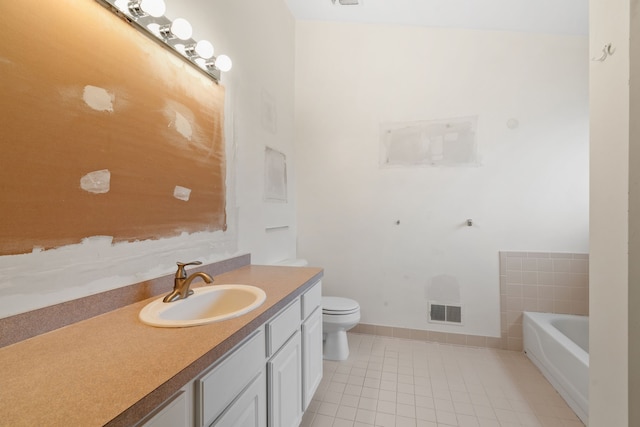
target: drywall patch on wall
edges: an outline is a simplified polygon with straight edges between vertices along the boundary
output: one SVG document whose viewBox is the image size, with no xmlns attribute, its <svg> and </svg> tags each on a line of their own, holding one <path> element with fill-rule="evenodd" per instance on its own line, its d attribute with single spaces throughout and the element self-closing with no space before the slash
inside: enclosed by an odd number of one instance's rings
<svg viewBox="0 0 640 427">
<path fill-rule="evenodd" d="M 191 192 L 191 189 L 185 187 L 179 186 L 175 186 L 173 195 L 176 199 L 184 201 L 189 201 L 190 196 Z"/>
<path fill-rule="evenodd" d="M 0 318 L 6 317 L 32 310 L 102 292 L 175 272 L 176 260 L 199 260 L 206 264 L 226 259 L 238 253 L 237 243 L 233 237 L 217 232 L 184 233 L 175 237 L 118 244 L 113 237 L 104 235 L 83 238 L 80 243 L 32 253 L 0 257 L 0 310 Z"/>
<path fill-rule="evenodd" d="M 83 99 L 86 105 L 87 105 L 94 110 L 99 111 L 113 112 L 113 103 L 115 99 L 115 95 L 103 88 L 90 85 L 85 85 L 83 92 Z"/>
<path fill-rule="evenodd" d="M 405 166 L 470 166 L 479 165 L 476 134 L 477 126 L 477 116 L 469 117 L 452 118 L 441 120 L 429 120 L 406 123 L 387 123 L 381 125 L 381 136 L 380 163 L 381 167 Z"/>
<path fill-rule="evenodd" d="M 287 202 L 287 174 L 286 155 L 278 151 L 268 147 L 266 147 L 265 154 L 265 176 L 264 180 L 265 188 L 265 201 L 272 201 Z"/>
<path fill-rule="evenodd" d="M 179 134 L 188 141 L 191 141 L 194 133 L 192 123 L 195 123 L 195 117 L 192 111 L 185 106 L 175 101 L 167 100 L 164 111 L 163 113 L 168 121 L 168 127 L 175 130 Z"/>
<path fill-rule="evenodd" d="M 110 181 L 111 175 L 109 169 L 104 169 L 102 170 L 94 171 L 87 174 L 81 177 L 80 182 L 80 187 L 84 190 L 88 192 L 97 194 L 101 194 L 109 192 L 110 188 Z"/>
<path fill-rule="evenodd" d="M 176 111 L 175 114 L 175 118 L 174 122 L 175 128 L 180 134 L 188 140 L 191 140 L 193 134 L 193 130 L 189 121 L 185 116 Z"/>
</svg>

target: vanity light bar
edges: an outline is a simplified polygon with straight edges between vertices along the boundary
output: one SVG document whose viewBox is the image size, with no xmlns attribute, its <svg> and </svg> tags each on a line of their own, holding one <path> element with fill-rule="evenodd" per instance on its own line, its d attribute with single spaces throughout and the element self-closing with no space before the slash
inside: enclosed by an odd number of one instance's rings
<svg viewBox="0 0 640 427">
<path fill-rule="evenodd" d="M 153 38 L 219 83 L 221 72 L 230 71 L 232 64 L 231 59 L 226 55 L 214 56 L 214 49 L 212 44 L 206 40 L 197 41 L 191 38 L 192 34 L 192 27 L 186 19 L 180 18 L 171 21 L 164 15 L 166 8 L 164 0 L 95 0 L 107 7 L 113 12 L 135 26 L 145 34 Z"/>
</svg>

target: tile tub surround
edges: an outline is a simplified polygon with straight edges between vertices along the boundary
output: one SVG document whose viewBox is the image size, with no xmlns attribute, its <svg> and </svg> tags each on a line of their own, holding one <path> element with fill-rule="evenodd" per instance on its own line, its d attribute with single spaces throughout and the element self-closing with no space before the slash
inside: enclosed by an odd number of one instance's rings
<svg viewBox="0 0 640 427">
<path fill-rule="evenodd" d="M 174 273 L 157 278 L 101 293 L 12 316 L 0 319 L 0 348 L 13 344 L 32 337 L 64 327 L 155 296 L 170 292 L 173 288 Z M 251 260 L 250 253 L 210 264 L 192 267 L 199 271 L 203 271 L 213 276 L 228 272 L 250 264 Z M 194 283 L 194 287 L 199 287 L 199 283 Z"/>
<path fill-rule="evenodd" d="M 324 376 L 300 427 L 368 427 L 372 426 L 411 427 L 504 427 L 508 426 L 583 427 L 582 423 L 538 370 L 522 353 L 498 349 L 462 347 L 448 344 L 357 334 L 349 332 L 348 336 L 351 353 L 348 359 L 340 362 L 324 361 Z"/>
<path fill-rule="evenodd" d="M 510 350 L 522 351 L 522 312 L 527 311 L 569 314 L 588 315 L 589 299 L 589 279 L 588 275 L 589 265 L 589 254 L 532 252 L 500 252 L 501 335 L 506 341 L 506 348 Z"/>
</svg>

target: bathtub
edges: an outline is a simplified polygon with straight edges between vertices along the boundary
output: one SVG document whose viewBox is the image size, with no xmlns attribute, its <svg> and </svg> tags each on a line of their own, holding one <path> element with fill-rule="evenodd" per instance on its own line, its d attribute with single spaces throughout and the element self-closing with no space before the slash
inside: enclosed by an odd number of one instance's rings
<svg viewBox="0 0 640 427">
<path fill-rule="evenodd" d="M 524 350 L 529 359 L 536 365 L 547 379 L 584 423 L 588 426 L 588 386 L 589 382 L 588 323 L 588 316 L 529 312 L 523 312 L 523 342 Z"/>
</svg>

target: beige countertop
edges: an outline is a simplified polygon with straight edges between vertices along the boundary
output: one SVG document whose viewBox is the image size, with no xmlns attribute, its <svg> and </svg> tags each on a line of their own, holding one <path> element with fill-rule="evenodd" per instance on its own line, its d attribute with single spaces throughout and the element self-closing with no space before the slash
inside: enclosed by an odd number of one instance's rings
<svg viewBox="0 0 640 427">
<path fill-rule="evenodd" d="M 240 283 L 260 287 L 266 292 L 267 298 L 263 305 L 251 312 L 237 318 L 211 324 L 187 328 L 157 328 L 144 325 L 138 318 L 139 311 L 155 297 L 0 349 L 0 426 L 120 426 L 133 425 L 150 412 L 296 297 L 322 277 L 321 268 L 258 266 L 249 265 L 214 277 L 214 284 Z"/>
</svg>

